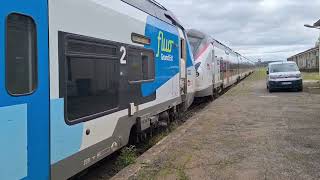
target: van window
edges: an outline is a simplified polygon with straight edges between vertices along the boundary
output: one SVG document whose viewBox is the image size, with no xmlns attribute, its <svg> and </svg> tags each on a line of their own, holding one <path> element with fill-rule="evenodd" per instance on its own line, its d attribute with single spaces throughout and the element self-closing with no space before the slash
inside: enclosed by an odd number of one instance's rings
<svg viewBox="0 0 320 180">
<path fill-rule="evenodd" d="M 36 88 L 38 80 L 37 77 L 37 39 L 36 26 L 34 21 L 31 17 L 19 14 L 11 14 L 7 17 L 6 28 L 6 87 L 8 92 L 12 95 L 17 96 L 29 94 L 33 92 Z"/>
<path fill-rule="evenodd" d="M 290 63 L 286 63 L 282 64 L 275 64 L 270 66 L 270 73 L 284 72 L 288 72 L 299 71 L 299 70 L 296 64 Z"/>
</svg>

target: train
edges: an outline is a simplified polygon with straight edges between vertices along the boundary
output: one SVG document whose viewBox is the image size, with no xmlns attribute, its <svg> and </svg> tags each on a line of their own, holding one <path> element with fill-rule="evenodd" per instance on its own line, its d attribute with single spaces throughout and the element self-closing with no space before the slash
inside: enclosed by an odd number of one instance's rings
<svg viewBox="0 0 320 180">
<path fill-rule="evenodd" d="M 243 56 L 217 40 L 206 34 L 198 30 L 192 29 L 187 31 L 188 38 L 190 43 L 194 58 L 194 62 L 196 70 L 196 83 L 195 98 L 202 98 L 206 97 L 212 100 L 219 95 L 222 90 L 227 88 L 243 79 L 248 76 L 253 72 L 255 64 L 254 62 Z"/>
<path fill-rule="evenodd" d="M 162 124 L 188 110 L 200 90 L 197 85 L 204 72 L 197 70 L 197 62 L 186 30 L 173 13 L 154 0 L 30 0 L 26 1 L 6 0 L 0 6 L 0 37 L 4 40 L 0 42 L 0 78 L 0 143 L 2 144 L 0 152 L 0 179 L 23 179 L 40 180 L 44 179 L 61 180 L 70 178 L 124 147 L 132 140 L 137 139 L 146 132 Z M 225 59 L 208 65 L 219 67 L 219 62 L 222 70 L 217 70 L 213 88 L 219 86 L 225 88 L 232 83 L 236 75 L 246 74 L 249 70 L 233 69 L 234 65 Z M 211 48 L 227 49 L 223 53 L 233 53 L 236 60 L 240 56 L 215 40 Z"/>
</svg>

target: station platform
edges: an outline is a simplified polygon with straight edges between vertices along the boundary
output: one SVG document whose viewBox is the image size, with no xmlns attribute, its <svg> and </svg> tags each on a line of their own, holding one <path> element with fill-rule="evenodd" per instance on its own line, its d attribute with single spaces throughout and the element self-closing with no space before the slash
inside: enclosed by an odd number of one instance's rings
<svg viewBox="0 0 320 180">
<path fill-rule="evenodd" d="M 264 76 L 259 73 L 255 73 L 209 105 L 191 118 L 183 125 L 137 159 L 136 163 L 126 168 L 112 179 L 199 179 L 203 180 L 220 179 L 320 179 L 320 95 L 308 92 L 278 92 L 270 94 L 266 88 Z"/>
</svg>

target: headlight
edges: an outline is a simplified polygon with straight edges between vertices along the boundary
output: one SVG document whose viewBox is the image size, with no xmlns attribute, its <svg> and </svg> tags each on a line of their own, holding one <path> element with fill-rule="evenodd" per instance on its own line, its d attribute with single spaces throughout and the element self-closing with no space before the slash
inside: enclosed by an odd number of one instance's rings
<svg viewBox="0 0 320 180">
<path fill-rule="evenodd" d="M 297 78 L 301 78 L 303 76 L 301 74 L 297 74 L 296 77 Z"/>
</svg>

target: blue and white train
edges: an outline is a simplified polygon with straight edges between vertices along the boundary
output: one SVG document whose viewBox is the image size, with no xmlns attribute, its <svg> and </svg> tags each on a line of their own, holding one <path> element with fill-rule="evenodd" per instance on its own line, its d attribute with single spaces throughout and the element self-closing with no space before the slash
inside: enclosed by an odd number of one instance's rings
<svg viewBox="0 0 320 180">
<path fill-rule="evenodd" d="M 224 89 L 229 87 L 234 84 L 238 82 L 253 72 L 254 68 L 254 63 L 246 58 L 237 53 L 230 48 L 216 40 L 212 38 L 208 35 L 197 30 L 192 29 L 187 31 L 189 43 L 190 42 L 194 57 L 194 62 L 197 73 L 196 78 L 196 88 L 195 97 L 210 97 L 211 100 L 220 93 Z"/>
<path fill-rule="evenodd" d="M 161 121 L 161 117 L 171 115 L 188 108 L 193 101 L 196 72 L 193 63 L 193 58 L 184 28 L 169 10 L 152 0 L 30 0 L 26 1 L 3 0 L 0 9 L 0 106 L 0 160 L 0 180 L 25 179 L 41 180 L 45 179 L 62 180 L 73 176 L 126 145 L 133 130 L 138 133 L 143 132 Z"/>
</svg>

